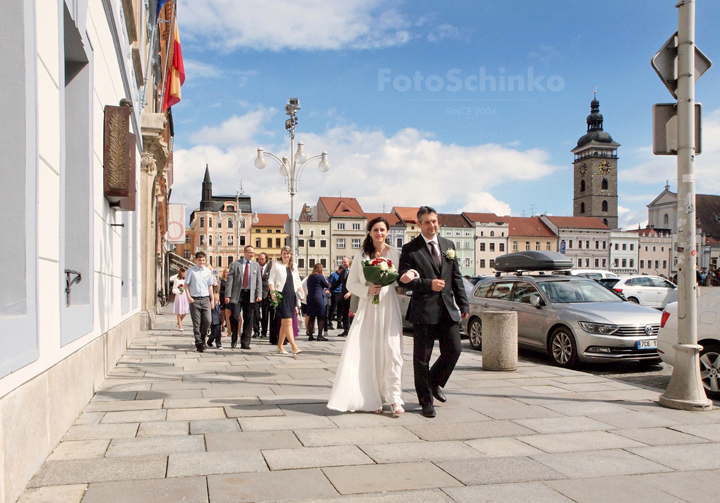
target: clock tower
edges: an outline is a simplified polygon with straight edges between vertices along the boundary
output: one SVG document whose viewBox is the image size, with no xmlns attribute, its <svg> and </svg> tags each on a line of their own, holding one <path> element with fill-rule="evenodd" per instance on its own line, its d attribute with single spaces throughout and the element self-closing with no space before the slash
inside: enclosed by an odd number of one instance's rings
<svg viewBox="0 0 720 503">
<path fill-rule="evenodd" d="M 610 229 L 618 229 L 617 154 L 617 149 L 620 145 L 612 140 L 612 136 L 603 130 L 603 117 L 599 111 L 599 102 L 595 96 L 591 103 L 591 112 L 587 119 L 587 133 L 578 140 L 577 145 L 572 151 L 574 155 L 574 189 L 573 216 L 581 216 L 598 217 L 606 223 Z"/>
</svg>

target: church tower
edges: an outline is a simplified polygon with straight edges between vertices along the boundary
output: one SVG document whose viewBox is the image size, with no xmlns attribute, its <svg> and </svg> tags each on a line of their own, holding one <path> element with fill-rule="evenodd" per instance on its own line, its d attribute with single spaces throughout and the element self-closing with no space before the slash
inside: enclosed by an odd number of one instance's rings
<svg viewBox="0 0 720 503">
<path fill-rule="evenodd" d="M 587 133 L 578 140 L 577 145 L 572 151 L 574 155 L 574 193 L 573 216 L 581 216 L 598 217 L 606 223 L 610 229 L 618 229 L 617 154 L 617 149 L 620 145 L 612 140 L 612 136 L 603 130 L 603 117 L 599 111 L 599 102 L 595 96 L 591 103 L 591 112 L 587 119 Z"/>
<path fill-rule="evenodd" d="M 206 164 L 206 169 L 202 186 L 202 192 L 200 206 L 200 211 L 213 211 L 212 203 L 213 199 L 212 184 L 209 173 L 209 168 Z"/>
</svg>

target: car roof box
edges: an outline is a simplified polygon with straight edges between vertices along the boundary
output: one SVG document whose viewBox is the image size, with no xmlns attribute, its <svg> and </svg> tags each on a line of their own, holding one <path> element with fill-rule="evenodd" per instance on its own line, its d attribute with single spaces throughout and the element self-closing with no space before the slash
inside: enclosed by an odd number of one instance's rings
<svg viewBox="0 0 720 503">
<path fill-rule="evenodd" d="M 535 271 L 547 271 L 570 270 L 573 266 L 573 261 L 564 255 L 556 252 L 548 251 L 523 251 L 500 256 L 495 259 L 495 270 L 502 272 Z"/>
</svg>

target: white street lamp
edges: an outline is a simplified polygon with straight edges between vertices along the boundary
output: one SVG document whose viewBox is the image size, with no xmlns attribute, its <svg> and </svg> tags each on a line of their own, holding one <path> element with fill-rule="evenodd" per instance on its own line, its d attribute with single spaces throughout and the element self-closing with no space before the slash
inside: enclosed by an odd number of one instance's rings
<svg viewBox="0 0 720 503">
<path fill-rule="evenodd" d="M 303 142 L 298 142 L 297 151 L 294 151 L 295 127 L 298 121 L 295 115 L 300 108 L 298 98 L 290 98 L 285 107 L 286 114 L 290 116 L 286 121 L 285 125 L 290 137 L 290 158 L 284 157 L 280 158 L 270 152 L 266 152 L 261 148 L 257 148 L 257 157 L 254 164 L 257 169 L 264 169 L 267 165 L 266 155 L 279 163 L 280 173 L 286 180 L 287 185 L 291 200 L 290 218 L 291 222 L 290 238 L 293 255 L 297 257 L 296 243 L 295 210 L 295 197 L 302 170 L 309 162 L 319 158 L 321 160 L 318 167 L 321 172 L 328 172 L 330 168 L 327 151 L 309 158 L 305 151 Z"/>
</svg>

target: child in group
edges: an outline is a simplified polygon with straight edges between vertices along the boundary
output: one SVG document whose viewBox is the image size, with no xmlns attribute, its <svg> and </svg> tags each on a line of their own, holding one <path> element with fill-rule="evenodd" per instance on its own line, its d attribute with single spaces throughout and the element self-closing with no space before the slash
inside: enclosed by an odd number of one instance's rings
<svg viewBox="0 0 720 503">
<path fill-rule="evenodd" d="M 207 343 L 208 347 L 212 347 L 214 342 L 217 349 L 219 350 L 223 350 L 221 339 L 222 335 L 223 319 L 223 312 L 220 303 L 220 296 L 217 292 L 214 296 L 214 306 L 211 311 L 212 317 L 212 325 L 210 335 Z"/>
</svg>

